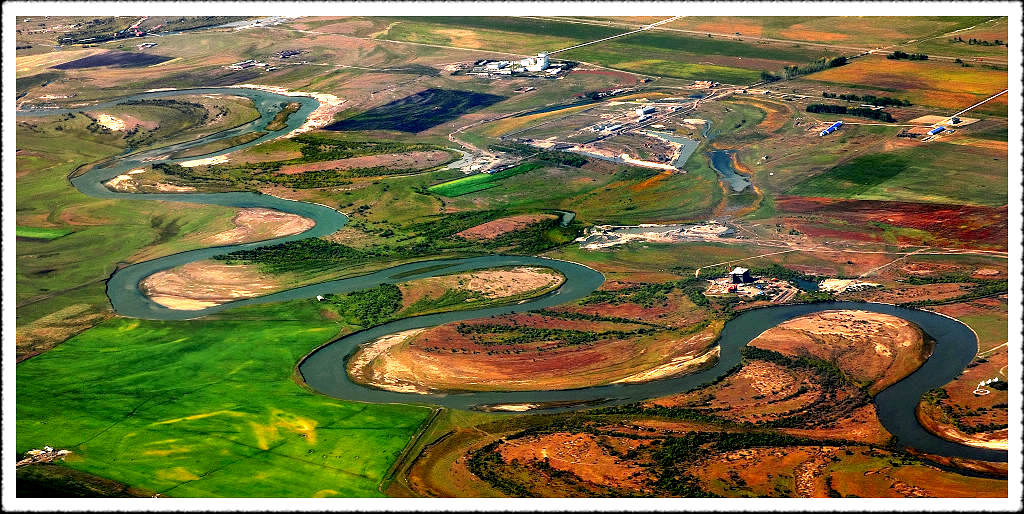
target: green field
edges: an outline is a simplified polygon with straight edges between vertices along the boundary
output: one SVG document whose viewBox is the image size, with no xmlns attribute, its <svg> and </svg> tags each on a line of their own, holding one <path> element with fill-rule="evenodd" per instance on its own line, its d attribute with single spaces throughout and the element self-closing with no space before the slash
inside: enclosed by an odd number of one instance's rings
<svg viewBox="0 0 1024 514">
<path fill-rule="evenodd" d="M 72 233 L 72 229 L 56 228 L 26 227 L 24 226 L 16 226 L 16 237 L 22 237 L 26 238 L 50 240 L 62 237 Z"/>
<path fill-rule="evenodd" d="M 293 366 L 306 352 L 335 336 L 339 328 L 331 322 L 253 321 L 166 322 L 114 319 L 85 332 L 57 348 L 18 366 L 17 452 L 46 445 L 73 450 L 67 466 L 170 496 L 248 496 L 252 497 L 379 496 L 378 483 L 430 411 L 426 408 L 400 405 L 369 405 L 335 400 L 308 392 L 292 381 Z"/>
<path fill-rule="evenodd" d="M 432 186 L 427 188 L 432 192 L 449 197 L 454 197 L 488 189 L 499 186 L 502 180 L 543 167 L 538 163 L 525 163 L 508 169 L 493 173 L 481 173 L 457 179 Z"/>
<path fill-rule="evenodd" d="M 1008 199 L 1007 164 L 1005 152 L 938 142 L 933 142 L 923 146 L 858 157 L 802 182 L 789 190 L 788 194 L 872 200 L 892 200 L 993 206 L 1005 205 Z"/>
</svg>

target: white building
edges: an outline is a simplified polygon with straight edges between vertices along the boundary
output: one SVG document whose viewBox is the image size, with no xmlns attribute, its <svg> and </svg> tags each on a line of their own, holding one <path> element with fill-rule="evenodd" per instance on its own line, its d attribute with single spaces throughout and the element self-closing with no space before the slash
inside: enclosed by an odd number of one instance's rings
<svg viewBox="0 0 1024 514">
<path fill-rule="evenodd" d="M 643 106 L 645 107 L 640 107 L 636 109 L 636 114 L 638 117 L 642 117 L 648 114 L 654 113 L 657 109 L 653 106 Z"/>
<path fill-rule="evenodd" d="M 548 52 L 539 52 L 536 57 L 529 57 L 521 60 L 520 63 L 527 71 L 536 72 L 545 70 L 549 65 Z"/>
</svg>

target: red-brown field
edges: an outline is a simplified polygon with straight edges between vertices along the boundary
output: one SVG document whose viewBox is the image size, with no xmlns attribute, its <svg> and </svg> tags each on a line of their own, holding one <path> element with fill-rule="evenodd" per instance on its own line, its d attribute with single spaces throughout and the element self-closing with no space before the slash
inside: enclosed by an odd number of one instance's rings
<svg viewBox="0 0 1024 514">
<path fill-rule="evenodd" d="M 854 300 L 859 300 L 886 303 L 898 303 L 927 300 L 949 300 L 965 294 L 969 289 L 969 285 L 957 283 L 936 283 L 919 285 L 896 286 L 850 293 L 847 298 Z"/>
<path fill-rule="evenodd" d="M 438 326 L 383 339 L 362 348 L 349 362 L 349 371 L 354 380 L 384 388 L 417 392 L 432 390 L 513 390 L 562 389 L 620 381 L 646 381 L 699 369 L 714 362 L 718 355 L 712 345 L 721 327 L 720 321 L 697 331 L 664 329 L 649 333 L 645 325 L 608 321 L 572 320 L 537 314 L 517 314 Z"/>
<path fill-rule="evenodd" d="M 807 76 L 810 80 L 840 84 L 861 85 L 895 93 L 897 97 L 905 97 L 915 104 L 946 108 L 965 108 L 1007 88 L 1008 78 L 1006 71 L 974 66 L 965 69 L 957 64 L 925 61 L 892 60 L 880 55 L 860 58 L 845 66 L 830 69 Z M 978 112 L 1000 114 L 1005 114 L 1007 107 L 1007 95 L 1003 95 L 978 108 Z"/>
<path fill-rule="evenodd" d="M 863 230 L 863 226 L 878 223 L 924 231 L 936 238 L 928 244 L 955 247 L 966 247 L 986 249 L 1005 249 L 1008 242 L 1007 225 L 999 220 L 1006 220 L 1008 213 L 1007 207 L 992 207 L 861 200 L 845 200 L 792 196 L 780 196 L 775 199 L 776 207 L 782 216 L 788 218 L 789 223 L 796 225 L 798 230 L 814 237 L 869 241 L 882 239 L 881 231 L 874 233 Z M 837 220 L 850 227 L 848 231 L 821 228 L 814 220 Z M 896 234 L 898 244 L 921 244 L 920 239 L 903 234 Z"/>
<path fill-rule="evenodd" d="M 468 239 L 473 239 L 492 240 L 503 234 L 516 231 L 524 228 L 539 221 L 558 218 L 557 216 L 549 214 L 525 214 L 493 220 L 459 232 L 454 235 Z"/>
<path fill-rule="evenodd" d="M 720 497 L 998 497 L 1006 495 L 1006 480 L 968 477 L 881 449 L 861 445 L 839 446 L 832 444 L 767 447 L 757 445 L 718 451 L 714 445 L 677 450 L 686 461 L 658 459 L 659 449 L 676 437 L 706 429 L 692 425 L 676 431 L 662 422 L 639 421 L 627 423 L 587 423 L 585 431 L 555 431 L 533 435 L 527 434 L 484 438 L 497 441 L 493 449 L 476 450 L 483 445 L 456 441 L 440 443 L 452 453 L 431 453 L 414 467 L 409 482 L 420 483 L 433 477 L 424 470 L 452 461 L 455 478 L 477 489 L 481 486 L 461 475 L 472 475 L 469 468 L 485 472 L 489 484 L 504 488 L 514 485 L 517 494 L 576 497 L 615 494 L 664 495 L 663 480 L 657 480 L 658 474 L 689 479 L 690 486 Z M 476 467 L 464 465 L 471 458 L 463 454 L 456 458 L 451 454 L 466 448 L 476 460 L 486 455 L 486 463 L 479 461 Z M 469 436 L 468 432 L 460 430 L 459 435 Z"/>
<path fill-rule="evenodd" d="M 594 435 L 585 433 L 566 433 L 562 432 L 515 439 L 499 446 L 498 452 L 506 462 L 518 462 L 530 464 L 540 461 L 546 462 L 551 468 L 572 473 L 584 481 L 608 487 L 624 488 L 642 491 L 648 488 L 646 483 L 652 479 L 649 473 L 642 467 L 610 453 L 606 447 L 620 455 L 636 448 L 650 443 L 651 441 Z"/>
</svg>

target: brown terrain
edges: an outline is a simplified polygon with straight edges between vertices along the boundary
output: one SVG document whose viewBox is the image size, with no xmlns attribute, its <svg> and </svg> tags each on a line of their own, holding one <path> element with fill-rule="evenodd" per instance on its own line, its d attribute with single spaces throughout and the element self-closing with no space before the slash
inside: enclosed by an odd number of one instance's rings
<svg viewBox="0 0 1024 514">
<path fill-rule="evenodd" d="M 487 240 L 491 240 L 496 238 L 503 234 L 516 231 L 543 220 L 554 219 L 558 217 L 550 214 L 524 214 L 493 220 L 462 231 L 454 235 L 468 239 Z"/>
<path fill-rule="evenodd" d="M 709 456 L 705 462 L 690 467 L 688 471 L 699 479 L 707 490 L 724 496 L 841 497 L 847 496 L 868 497 L 960 497 L 967 496 L 998 497 L 1006 494 L 1006 482 L 998 479 L 972 478 L 939 469 L 923 463 L 897 463 L 898 458 L 886 451 L 858 446 L 842 447 L 824 445 L 763 448 L 748 448 Z"/>
<path fill-rule="evenodd" d="M 349 361 L 349 373 L 355 381 L 381 388 L 407 391 L 506 390 L 562 389 L 620 381 L 646 381 L 699 369 L 716 361 L 713 344 L 721 327 L 720 322 L 694 332 L 682 330 L 662 330 L 646 334 L 635 334 L 644 326 L 628 323 L 566 320 L 540 314 L 518 314 L 444 325 L 379 340 L 364 347 Z M 582 343 L 567 342 L 569 335 L 596 334 Z M 527 332 L 520 335 L 520 329 L 540 330 L 540 334 Z M 510 336 L 518 340 L 505 342 Z"/>
<path fill-rule="evenodd" d="M 826 311 L 787 321 L 763 333 L 751 342 L 752 346 L 795 356 L 810 356 L 834 363 L 852 379 L 863 384 L 871 384 L 867 392 L 874 394 L 905 377 L 918 368 L 927 358 L 930 352 L 923 333 L 918 327 L 898 317 L 864 311 Z"/>
<path fill-rule="evenodd" d="M 496 454 L 500 459 L 489 459 L 484 469 L 504 485 L 513 484 L 528 495 L 566 497 L 623 495 L 662 496 L 666 492 L 658 488 L 656 454 L 665 442 L 688 433 L 719 430 L 701 424 L 673 421 L 639 419 L 626 422 L 604 421 L 584 421 L 580 429 L 494 434 L 459 428 L 426 449 L 405 478 L 414 490 L 433 496 L 468 490 L 480 492 L 489 484 L 472 474 L 466 464 L 471 455 Z M 676 477 L 689 477 L 692 484 L 709 493 L 725 497 L 999 497 L 1007 494 L 1006 480 L 965 476 L 879 448 L 858 445 L 812 444 L 772 447 L 753 446 L 730 450 L 716 450 L 713 446 L 676 465 L 662 461 L 661 468 Z M 481 447 L 496 440 L 494 449 Z M 452 482 L 441 479 L 451 475 Z"/>
<path fill-rule="evenodd" d="M 611 437 L 586 433 L 566 433 L 562 432 L 525 437 L 511 440 L 498 447 L 498 452 L 506 462 L 520 462 L 528 464 L 544 461 L 553 469 L 573 473 L 584 481 L 608 487 L 624 488 L 641 491 L 648 489 L 644 484 L 653 478 L 643 467 L 609 453 L 603 446 L 610 446 L 620 454 L 651 442 L 644 440 Z"/>
<path fill-rule="evenodd" d="M 97 312 L 94 307 L 84 303 L 70 305 L 17 328 L 16 333 L 17 362 L 46 352 L 61 342 L 91 327 L 110 316 L 110 312 Z"/>
<path fill-rule="evenodd" d="M 229 265 L 219 261 L 206 260 L 189 263 L 179 267 L 156 273 L 145 278 L 140 284 L 140 289 L 155 302 L 168 308 L 182 310 L 198 310 L 239 299 L 260 296 L 277 290 L 281 285 L 278 277 L 261 273 L 252 266 Z"/>
<path fill-rule="evenodd" d="M 843 298 L 885 303 L 898 303 L 925 300 L 946 300 L 958 297 L 966 293 L 970 288 L 970 284 L 954 283 L 936 283 L 932 284 L 897 286 L 846 293 Z M 864 280 L 871 280 L 870 276 Z"/>
<path fill-rule="evenodd" d="M 449 160 L 451 154 L 442 150 L 430 150 L 354 157 L 343 159 L 311 163 L 284 165 L 276 173 L 288 175 L 298 174 L 311 171 L 332 170 L 346 170 L 363 168 L 386 167 L 390 169 L 402 169 L 419 170 L 435 167 Z"/>
<path fill-rule="evenodd" d="M 779 430 L 791 435 L 818 438 L 833 438 L 875 444 L 884 444 L 892 437 L 879 422 L 873 405 L 852 384 L 831 391 L 821 387 L 822 378 L 809 369 L 788 368 L 775 363 L 752 359 L 739 370 L 718 383 L 689 392 L 655 399 L 647 402 L 647 406 L 678 407 L 703 411 L 729 421 L 758 424 L 772 423 L 787 420 L 790 426 Z"/>
<path fill-rule="evenodd" d="M 579 306 L 572 305 L 555 307 L 550 310 L 557 312 L 564 312 L 594 316 L 604 316 L 628 319 L 646 323 L 651 323 L 671 328 L 682 328 L 698 322 L 705 318 L 705 314 L 692 303 L 685 293 L 678 291 L 674 291 L 666 294 L 667 299 L 664 303 L 646 306 L 631 302 L 615 303 L 597 303 Z M 617 281 L 608 281 L 600 289 L 605 290 L 614 290 L 620 287 L 626 287 L 636 284 Z M 663 280 L 660 276 L 651 276 L 651 281 L 655 282 Z"/>
</svg>

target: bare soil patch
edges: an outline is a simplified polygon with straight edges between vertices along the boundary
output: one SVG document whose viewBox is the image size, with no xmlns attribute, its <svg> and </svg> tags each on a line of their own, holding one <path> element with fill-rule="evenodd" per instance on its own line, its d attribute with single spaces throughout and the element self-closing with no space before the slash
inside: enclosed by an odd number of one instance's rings
<svg viewBox="0 0 1024 514">
<path fill-rule="evenodd" d="M 553 288 L 564 282 L 564 278 L 561 274 L 549 272 L 547 268 L 527 267 L 518 267 L 509 269 L 485 270 L 434 277 L 407 282 L 399 285 L 403 295 L 402 308 L 406 308 L 426 298 L 438 298 L 448 290 L 463 291 L 487 299 L 496 299 L 519 296 L 533 291 L 546 290 Z M 471 296 L 467 301 L 476 301 Z"/>
<path fill-rule="evenodd" d="M 155 302 L 172 309 L 185 310 L 197 310 L 239 299 L 259 296 L 272 292 L 281 286 L 278 277 L 261 273 L 253 266 L 235 266 L 216 261 L 205 260 L 189 263 L 182 266 L 150 275 L 140 283 L 141 290 Z"/>
<path fill-rule="evenodd" d="M 491 240 L 503 234 L 520 230 L 530 225 L 546 219 L 554 219 L 558 217 L 550 214 L 524 214 L 490 221 L 462 231 L 454 235 L 468 239 Z"/>
</svg>

